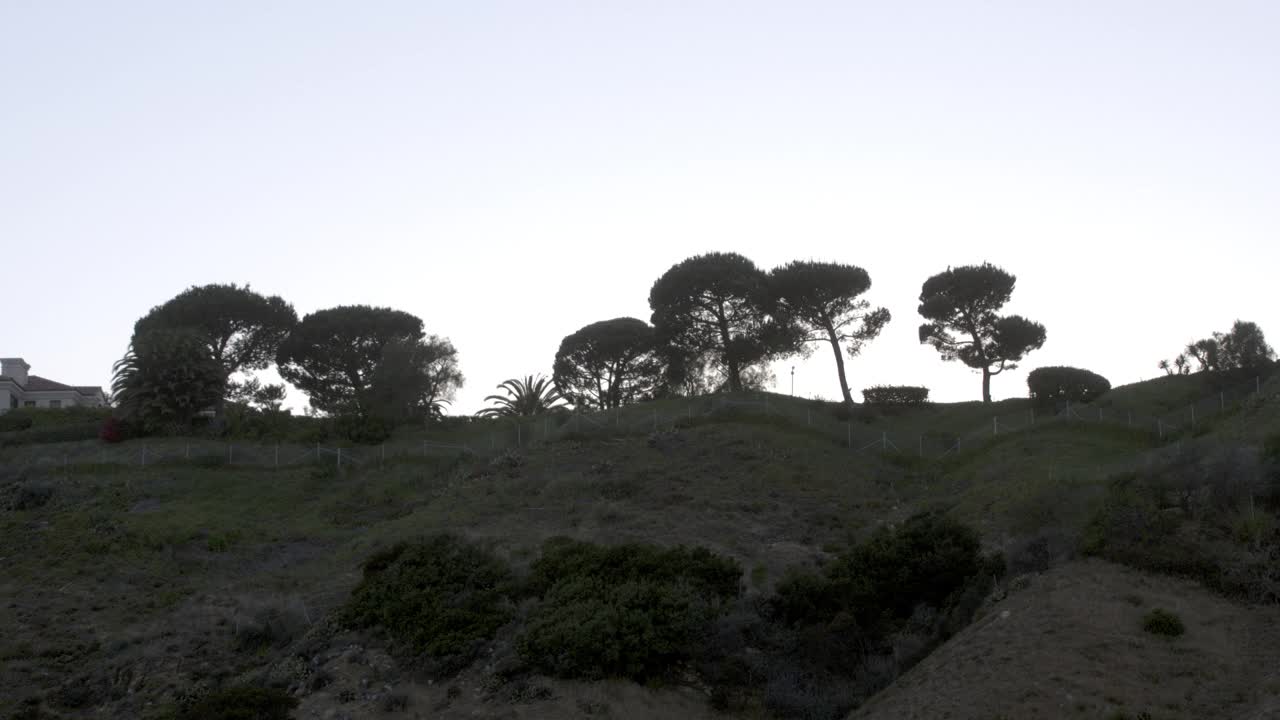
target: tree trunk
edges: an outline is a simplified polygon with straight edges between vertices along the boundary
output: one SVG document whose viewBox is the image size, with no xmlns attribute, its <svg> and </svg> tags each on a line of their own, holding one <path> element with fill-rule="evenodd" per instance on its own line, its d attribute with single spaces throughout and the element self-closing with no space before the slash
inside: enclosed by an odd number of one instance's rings
<svg viewBox="0 0 1280 720">
<path fill-rule="evenodd" d="M 717 318 L 724 352 L 723 357 L 726 367 L 728 376 L 727 381 L 730 392 L 741 392 L 742 386 L 738 361 L 731 351 L 731 338 L 727 321 L 723 314 L 723 303 L 721 303 L 721 315 Z"/>
<path fill-rule="evenodd" d="M 982 368 L 983 378 L 983 403 L 992 403 L 990 388 L 992 374 L 987 367 Z"/>
<path fill-rule="evenodd" d="M 828 328 L 827 330 L 830 342 L 832 346 L 835 357 L 839 380 L 844 402 L 850 406 L 854 403 L 847 381 L 845 368 L 839 340 L 836 336 L 834 329 Z"/>
</svg>

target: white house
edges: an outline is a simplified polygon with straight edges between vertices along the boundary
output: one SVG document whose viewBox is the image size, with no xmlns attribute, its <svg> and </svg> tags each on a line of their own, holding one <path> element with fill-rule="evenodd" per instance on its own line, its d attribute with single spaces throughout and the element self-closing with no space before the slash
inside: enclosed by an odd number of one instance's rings
<svg viewBox="0 0 1280 720">
<path fill-rule="evenodd" d="M 106 396 L 101 386 L 70 386 L 27 373 L 31 367 L 21 358 L 2 358 L 0 362 L 0 413 L 5 413 L 10 409 L 23 407 L 64 408 L 77 406 L 100 407 L 108 405 Z"/>
</svg>

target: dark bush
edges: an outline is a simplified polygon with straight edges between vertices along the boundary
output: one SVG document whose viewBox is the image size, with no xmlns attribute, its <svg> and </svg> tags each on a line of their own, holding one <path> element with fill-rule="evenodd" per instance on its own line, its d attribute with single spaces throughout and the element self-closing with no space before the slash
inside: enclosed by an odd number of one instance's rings
<svg viewBox="0 0 1280 720">
<path fill-rule="evenodd" d="M 982 557 L 978 535 L 972 530 L 936 512 L 914 515 L 896 529 L 883 528 L 868 540 L 855 546 L 826 565 L 820 574 L 804 571 L 790 573 L 778 586 L 772 605 L 777 617 L 790 624 L 829 623 L 845 615 L 864 631 L 877 634 L 890 630 L 909 616 L 918 605 L 942 607 L 979 574 L 1002 574 L 1003 567 Z"/>
<path fill-rule="evenodd" d="M 282 690 L 256 687 L 241 686 L 210 693 L 187 709 L 178 713 L 178 720 L 289 720 L 292 710 L 298 706 L 299 701 Z"/>
<path fill-rule="evenodd" d="M 706 636 L 712 622 L 740 592 L 741 566 L 704 548 L 666 547 L 636 544 L 607 547 L 560 538 L 548 542 L 540 559 L 535 562 L 528 587 L 542 599 L 529 618 L 527 630 L 518 640 L 518 649 L 527 662 L 542 672 L 562 677 L 596 678 L 615 676 L 643 680 L 668 675 L 675 667 L 691 658 L 699 640 Z"/>
<path fill-rule="evenodd" d="M 363 578 L 342 612 L 343 623 L 354 628 L 381 627 L 398 643 L 413 652 L 449 660 L 449 666 L 458 669 L 472 658 L 476 650 L 510 619 L 509 597 L 512 586 L 512 575 L 508 565 L 494 554 L 456 536 L 441 534 L 413 543 L 400 543 L 369 558 L 363 566 Z"/>
<path fill-rule="evenodd" d="M 20 414 L 16 411 L 11 411 L 0 416 L 0 432 L 11 432 L 25 430 L 33 426 L 33 419 L 28 415 Z"/>
<path fill-rule="evenodd" d="M 693 583 L 714 596 L 733 597 L 739 593 L 742 570 L 736 562 L 700 547 L 677 546 L 668 548 L 645 544 L 628 544 L 606 547 L 561 536 L 549 539 L 544 544 L 541 557 L 533 563 L 528 583 L 530 591 L 537 595 L 544 595 L 560 582 L 579 575 L 591 575 L 618 582 L 642 576 L 668 583 L 682 581 Z"/>
<path fill-rule="evenodd" d="M 390 422 L 380 418 L 369 416 L 342 416 L 335 419 L 335 431 L 339 437 L 357 444 L 381 444 L 390 438 L 394 427 Z"/>
<path fill-rule="evenodd" d="M 1058 402 L 1091 402 L 1111 390 L 1111 383 L 1105 378 L 1088 370 L 1071 367 L 1055 366 L 1038 368 L 1029 373 L 1027 380 L 1031 398 L 1042 404 L 1048 404 Z"/>
<path fill-rule="evenodd" d="M 1181 636 L 1185 631 L 1185 626 L 1177 615 L 1164 609 L 1156 608 L 1146 614 L 1143 620 L 1143 628 L 1146 632 L 1171 637 Z"/>
<path fill-rule="evenodd" d="M 864 400 L 867 404 L 880 405 L 919 405 L 928 403 L 929 389 L 921 386 L 876 386 L 862 390 Z"/>
</svg>

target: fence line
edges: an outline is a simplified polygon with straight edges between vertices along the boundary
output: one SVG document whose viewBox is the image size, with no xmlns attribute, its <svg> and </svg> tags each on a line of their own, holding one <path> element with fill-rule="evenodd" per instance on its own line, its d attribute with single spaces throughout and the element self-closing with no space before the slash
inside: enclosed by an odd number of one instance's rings
<svg viewBox="0 0 1280 720">
<path fill-rule="evenodd" d="M 1010 413 L 993 413 L 989 422 L 963 433 L 925 429 L 906 433 L 859 426 L 851 419 L 844 421 L 815 415 L 813 406 L 772 402 L 767 395 L 760 399 L 725 396 L 692 397 L 678 406 L 661 412 L 657 407 L 634 406 L 594 412 L 576 412 L 564 418 L 543 417 L 512 421 L 509 425 L 464 441 L 425 439 L 384 443 L 377 446 L 331 447 L 293 443 L 260 443 L 204 440 L 156 439 L 112 445 L 78 445 L 50 455 L 48 446 L 33 446 L 29 454 L 20 447 L 9 451 L 23 468 L 94 464 L 147 466 L 159 463 L 276 468 L 332 463 L 336 467 L 364 467 L 412 458 L 428 458 L 463 454 L 495 455 L 517 448 L 575 436 L 622 435 L 673 429 L 734 412 L 782 418 L 844 446 L 854 453 L 900 453 L 940 461 L 988 439 L 1050 423 L 1091 422 L 1146 432 L 1163 444 L 1239 407 L 1262 389 L 1260 376 L 1244 385 L 1222 390 L 1166 414 L 1150 416 L 1119 408 L 1067 403 L 1047 414 L 1034 407 Z"/>
</svg>

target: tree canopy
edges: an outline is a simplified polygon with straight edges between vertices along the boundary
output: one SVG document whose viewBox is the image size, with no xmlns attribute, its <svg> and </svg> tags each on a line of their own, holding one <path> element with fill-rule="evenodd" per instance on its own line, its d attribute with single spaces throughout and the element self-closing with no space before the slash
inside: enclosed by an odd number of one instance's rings
<svg viewBox="0 0 1280 720">
<path fill-rule="evenodd" d="M 657 346 L 654 328 L 641 320 L 629 316 L 591 323 L 563 338 L 555 357 L 553 377 L 555 384 L 569 401 L 577 407 L 607 409 L 616 408 L 624 404 L 652 398 L 660 392 L 664 382 L 665 364 Z"/>
<path fill-rule="evenodd" d="M 1016 281 L 1015 276 L 996 266 L 985 264 L 952 268 L 926 279 L 920 295 L 919 314 L 928 321 L 919 327 L 919 340 L 936 348 L 945 362 L 957 360 L 982 372 L 982 393 L 984 402 L 991 402 L 990 381 L 992 376 L 1017 367 L 1017 362 L 1030 352 L 1043 346 L 1046 338 L 1045 326 L 1018 315 L 1001 316 L 998 311 L 1010 300 Z"/>
<path fill-rule="evenodd" d="M 390 308 L 357 305 L 329 308 L 306 315 L 281 345 L 277 357 L 277 364 L 282 378 L 308 394 L 312 407 L 325 412 L 367 415 L 371 409 L 370 389 L 375 371 L 384 356 L 385 347 L 393 343 L 416 343 L 425 336 L 422 320 L 408 313 Z"/>
<path fill-rule="evenodd" d="M 222 367 L 224 379 L 237 372 L 263 369 L 273 361 L 280 345 L 298 320 L 293 307 L 278 296 L 265 296 L 254 291 L 248 286 L 240 287 L 234 284 L 210 284 L 189 288 L 163 304 L 156 307 L 135 323 L 135 334 L 143 334 L 151 330 L 187 328 L 199 334 L 208 345 L 211 353 Z"/>
<path fill-rule="evenodd" d="M 736 253 L 710 253 L 689 258 L 673 266 L 653 284 L 650 293 L 651 320 L 673 369 L 697 367 L 700 359 L 706 358 L 723 373 L 730 392 L 743 390 L 743 371 L 748 367 L 796 352 L 801 343 L 794 328 L 772 316 L 772 301 L 766 275 L 748 259 Z M 682 383 L 683 378 L 673 377 L 673 381 Z"/>
<path fill-rule="evenodd" d="M 1162 360 L 1158 366 L 1169 374 L 1189 374 L 1192 370 L 1192 360 L 1197 364 L 1196 371 L 1217 371 L 1262 368 L 1275 361 L 1276 353 L 1267 343 L 1262 329 L 1254 322 L 1236 320 L 1228 333 L 1215 332 L 1209 337 L 1189 343 L 1184 350 L 1173 362 Z"/>
<path fill-rule="evenodd" d="M 458 365 L 457 351 L 449 340 L 432 335 L 420 340 L 396 339 L 385 346 L 381 358 L 373 371 L 370 383 L 370 411 L 390 422 L 401 422 L 443 416 L 444 406 L 452 401 L 455 391 L 462 386 L 464 379 Z"/>
<path fill-rule="evenodd" d="M 858 356 L 866 344 L 878 335 L 891 318 L 889 311 L 884 307 L 872 309 L 868 301 L 859 297 L 871 287 L 870 275 L 860 267 L 829 262 L 797 261 L 772 270 L 769 278 L 777 313 L 792 322 L 800 329 L 803 342 L 828 342 L 835 356 L 841 392 L 846 403 L 854 403 L 846 375 L 842 346 L 851 358 Z"/>
</svg>

